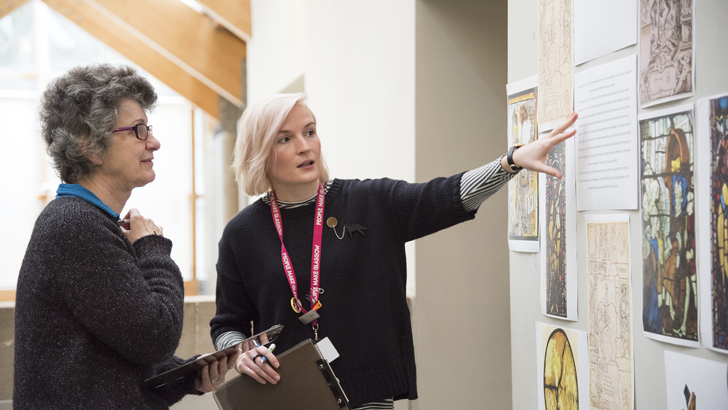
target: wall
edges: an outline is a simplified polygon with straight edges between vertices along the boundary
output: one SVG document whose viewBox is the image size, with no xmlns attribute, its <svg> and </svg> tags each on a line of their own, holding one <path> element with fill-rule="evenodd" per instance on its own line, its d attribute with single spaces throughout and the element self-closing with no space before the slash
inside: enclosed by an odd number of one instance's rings
<svg viewBox="0 0 728 410">
<path fill-rule="evenodd" d="M 510 253 L 511 290 L 511 326 L 512 378 L 519 382 L 512 385 L 513 409 L 532 409 L 537 407 L 536 358 L 535 335 L 535 320 L 554 325 L 588 332 L 588 318 L 585 248 L 586 232 L 584 218 L 585 212 L 579 212 L 577 216 L 576 234 L 577 238 L 578 302 L 579 322 L 569 322 L 547 318 L 540 313 L 539 297 L 540 285 L 538 254 Z M 647 339 L 643 334 L 641 314 L 642 298 L 641 228 L 639 211 L 631 211 L 632 277 L 632 306 L 634 362 L 635 370 L 635 396 L 637 409 L 666 409 L 666 396 L 664 358 L 664 351 L 669 350 L 717 361 L 728 362 L 728 356 L 715 353 L 704 348 L 696 349 L 683 348 Z M 700 98 L 728 91 L 728 79 L 724 74 L 728 61 L 728 55 L 714 51 L 723 46 L 717 41 L 723 37 L 724 23 L 721 18 L 728 15 L 728 3 L 723 0 L 706 0 L 696 2 L 694 22 L 696 85 L 696 96 L 638 111 L 642 113 L 694 101 Z M 537 2 L 532 0 L 508 0 L 508 81 L 513 82 L 538 73 L 537 20 Z M 576 72 L 637 53 L 636 45 L 577 67 Z"/>
<path fill-rule="evenodd" d="M 474 408 L 511 409 L 510 387 L 509 286 L 506 235 L 506 191 L 505 187 L 482 205 L 475 220 L 416 241 L 417 293 L 415 304 L 415 340 L 417 359 L 419 392 L 418 409 Z M 475 168 L 499 157 L 506 149 L 506 115 L 505 96 L 507 49 L 507 4 L 506 0 L 478 1 L 419 0 L 417 4 L 416 55 L 416 181 L 423 181 Z"/>
</svg>

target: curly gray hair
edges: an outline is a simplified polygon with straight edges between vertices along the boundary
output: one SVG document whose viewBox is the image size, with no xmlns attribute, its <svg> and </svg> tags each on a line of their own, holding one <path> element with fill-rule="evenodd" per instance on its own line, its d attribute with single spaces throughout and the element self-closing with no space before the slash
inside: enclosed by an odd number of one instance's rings
<svg viewBox="0 0 728 410">
<path fill-rule="evenodd" d="M 150 82 L 139 74 L 132 67 L 102 64 L 74 68 L 51 83 L 42 96 L 40 109 L 41 133 L 47 146 L 47 152 L 52 158 L 61 179 L 67 183 L 75 183 L 93 174 L 93 163 L 88 159 L 89 154 L 104 155 L 109 148 L 117 118 L 119 105 L 126 99 L 135 101 L 146 111 L 151 111 L 157 100 L 157 96 Z"/>
</svg>

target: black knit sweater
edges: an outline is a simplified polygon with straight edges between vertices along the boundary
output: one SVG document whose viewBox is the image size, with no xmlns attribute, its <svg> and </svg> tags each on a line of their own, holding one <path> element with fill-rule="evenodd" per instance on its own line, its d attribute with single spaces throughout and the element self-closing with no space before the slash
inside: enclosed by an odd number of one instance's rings
<svg viewBox="0 0 728 410">
<path fill-rule="evenodd" d="M 64 197 L 52 201 L 38 217 L 27 249 L 18 279 L 15 318 L 15 361 L 13 406 L 18 409 L 166 409 L 187 394 L 195 394 L 193 375 L 162 391 L 143 391 L 140 386 L 145 379 L 185 362 L 173 354 L 179 343 L 182 329 L 184 288 L 179 268 L 170 257 L 172 242 L 160 236 L 146 236 L 131 244 L 110 215 L 81 199 Z"/>
<path fill-rule="evenodd" d="M 465 213 L 460 196 L 460 174 L 449 178 L 439 178 L 424 184 L 414 184 L 386 179 L 372 180 L 335 180 L 326 196 L 324 220 L 332 216 L 338 219 L 337 232 L 341 237 L 344 224 L 362 226 L 364 233 L 347 231 L 340 240 L 331 228 L 324 226 L 322 245 L 321 280 L 319 338 L 329 337 L 341 355 L 332 366 L 353 406 L 387 398 L 417 398 L 415 362 L 409 309 L 406 300 L 406 276 L 405 243 L 472 218 L 474 213 Z M 278 352 L 283 352 L 300 341 L 315 336 L 310 325 L 303 325 L 289 303 L 292 296 L 281 261 L 280 242 L 273 224 L 270 207 L 260 200 L 241 211 L 226 227 L 219 248 L 217 298 L 217 312 L 211 323 L 213 340 L 226 331 L 237 331 L 249 335 L 251 319 L 257 332 L 279 323 L 285 326 L 276 343 Z M 309 288 L 314 212 L 314 205 L 282 210 L 284 244 L 291 257 L 298 282 L 299 297 L 308 309 L 309 302 L 304 299 Z"/>
</svg>

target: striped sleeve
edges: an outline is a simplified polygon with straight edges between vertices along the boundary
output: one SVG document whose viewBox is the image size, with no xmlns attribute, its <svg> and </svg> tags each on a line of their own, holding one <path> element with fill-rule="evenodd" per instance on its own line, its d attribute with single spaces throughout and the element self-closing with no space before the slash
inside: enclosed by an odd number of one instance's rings
<svg viewBox="0 0 728 410">
<path fill-rule="evenodd" d="M 500 157 L 490 163 L 473 170 L 464 173 L 461 179 L 460 188 L 460 194 L 465 212 L 471 212 L 477 210 L 481 204 L 496 192 L 516 175 L 516 173 L 509 173 L 502 168 Z"/>
<path fill-rule="evenodd" d="M 234 346 L 239 343 L 245 340 L 245 337 L 242 333 L 234 331 L 229 331 L 220 335 L 215 341 L 215 350 L 221 350 L 230 347 Z"/>
<path fill-rule="evenodd" d="M 394 399 L 390 398 L 379 402 L 372 402 L 365 404 L 360 407 L 355 408 L 352 410 L 394 410 Z"/>
</svg>

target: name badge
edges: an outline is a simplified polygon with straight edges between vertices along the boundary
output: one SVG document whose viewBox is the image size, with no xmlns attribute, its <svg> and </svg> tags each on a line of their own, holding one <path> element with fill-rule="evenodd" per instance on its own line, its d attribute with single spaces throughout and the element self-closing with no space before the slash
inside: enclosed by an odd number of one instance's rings
<svg viewBox="0 0 728 410">
<path fill-rule="evenodd" d="M 300 316 L 299 319 L 303 324 L 309 324 L 320 317 L 316 310 L 310 310 L 305 314 Z"/>
</svg>

